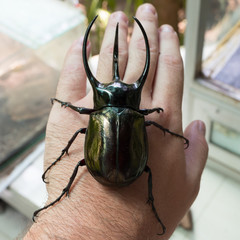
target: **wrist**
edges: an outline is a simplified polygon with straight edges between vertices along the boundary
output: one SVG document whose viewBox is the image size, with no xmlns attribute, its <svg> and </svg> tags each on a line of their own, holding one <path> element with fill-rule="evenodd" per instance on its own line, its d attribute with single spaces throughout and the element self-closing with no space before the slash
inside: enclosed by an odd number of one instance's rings
<svg viewBox="0 0 240 240">
<path fill-rule="evenodd" d="M 69 198 L 64 196 L 63 199 L 52 207 L 41 213 L 26 236 L 23 240 L 34 239 L 77 239 L 82 240 L 89 239 L 103 239 L 116 240 L 121 239 L 123 240 L 136 239 L 140 240 L 149 238 L 154 239 L 168 239 L 169 227 L 166 235 L 161 237 L 156 235 L 161 231 L 161 227 L 155 218 L 151 208 L 146 202 L 147 185 L 146 184 L 146 177 L 142 176 L 135 182 L 129 186 L 122 188 L 114 188 L 106 187 L 95 181 L 89 173 L 87 172 L 81 174 L 81 179 L 77 181 L 71 190 Z M 62 194 L 59 190 L 49 192 L 49 198 L 48 203 L 55 200 L 56 196 Z M 139 187 L 145 185 L 145 187 Z"/>
<path fill-rule="evenodd" d="M 118 193 L 118 189 L 113 190 L 98 183 L 91 177 L 89 173 L 87 173 L 82 176 L 82 180 L 78 181 L 71 190 L 69 198 L 64 196 L 62 200 L 50 208 L 45 211 L 40 213 L 36 219 L 36 223 L 32 225 L 31 229 L 24 239 L 73 239 L 134 239 L 127 237 L 136 235 L 136 220 L 134 214 L 130 211 L 123 197 Z M 57 191 L 50 193 L 48 203 L 54 199 Z"/>
</svg>

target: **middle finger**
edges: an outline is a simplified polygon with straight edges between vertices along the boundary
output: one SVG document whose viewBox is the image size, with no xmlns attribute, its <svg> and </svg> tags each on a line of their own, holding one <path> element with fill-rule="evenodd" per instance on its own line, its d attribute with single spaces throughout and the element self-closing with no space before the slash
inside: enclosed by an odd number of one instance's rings
<svg viewBox="0 0 240 240">
<path fill-rule="evenodd" d="M 150 67 L 147 79 L 143 89 L 143 94 L 147 97 L 151 97 L 152 88 L 152 84 L 155 73 L 156 66 L 158 57 L 158 30 L 157 32 L 158 26 L 158 18 L 156 10 L 151 4 L 143 4 L 137 9 L 136 16 L 139 20 L 143 26 L 147 34 L 150 48 Z M 133 31 L 132 37 L 129 44 L 129 58 L 125 74 L 125 79 L 123 80 L 129 83 L 133 83 L 139 78 L 143 71 L 146 59 L 146 48 L 144 38 L 139 26 L 135 23 Z"/>
<path fill-rule="evenodd" d="M 124 74 L 127 61 L 127 54 L 128 56 L 127 47 L 127 39 L 128 21 L 127 17 L 124 13 L 119 11 L 114 13 L 110 16 L 109 21 L 107 27 L 105 31 L 104 37 L 101 48 L 99 56 L 99 59 L 97 71 L 97 79 L 101 82 L 111 82 L 113 74 L 112 75 L 113 53 L 115 34 L 117 23 L 119 23 L 119 32 L 118 36 L 119 36 L 118 42 L 119 60 L 118 58 L 119 66 L 119 70 L 120 78 L 122 78 Z"/>
</svg>

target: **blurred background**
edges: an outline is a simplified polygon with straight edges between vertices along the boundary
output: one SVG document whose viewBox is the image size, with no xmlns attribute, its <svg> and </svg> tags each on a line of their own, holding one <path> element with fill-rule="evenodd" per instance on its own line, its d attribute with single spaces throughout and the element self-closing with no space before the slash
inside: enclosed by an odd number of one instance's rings
<svg viewBox="0 0 240 240">
<path fill-rule="evenodd" d="M 185 70 L 185 79 L 183 113 L 183 119 L 184 127 L 195 119 L 201 119 L 206 123 L 207 131 L 207 140 L 209 144 L 209 158 L 203 174 L 199 196 L 174 233 L 170 240 L 236 240 L 240 239 L 240 233 L 238 229 L 240 216 L 240 129 L 239 125 L 240 121 L 240 0 L 167 0 L 137 1 L 123 0 L 70 0 L 66 1 L 54 0 L 0 0 L 0 240 L 7 240 L 14 239 L 30 225 L 33 211 L 42 206 L 46 198 L 46 191 L 41 179 L 43 159 L 45 129 L 48 116 L 51 106 L 49 99 L 54 96 L 59 75 L 67 51 L 73 41 L 84 35 L 87 26 L 96 14 L 100 16 L 93 26 L 90 37 L 92 49 L 90 64 L 94 70 L 97 64 L 97 57 L 109 16 L 113 11 L 120 10 L 124 11 L 129 17 L 129 37 L 132 31 L 132 18 L 138 6 L 147 2 L 152 4 L 156 7 L 159 18 L 159 24 L 171 24 L 177 32 L 181 45 L 181 53 L 184 60 Z"/>
</svg>

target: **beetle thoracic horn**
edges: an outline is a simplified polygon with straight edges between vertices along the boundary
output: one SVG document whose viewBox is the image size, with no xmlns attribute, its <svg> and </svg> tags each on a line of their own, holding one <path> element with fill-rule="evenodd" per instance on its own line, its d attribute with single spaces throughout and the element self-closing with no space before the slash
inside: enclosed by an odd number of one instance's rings
<svg viewBox="0 0 240 240">
<path fill-rule="evenodd" d="M 146 33 L 142 25 L 139 20 L 135 17 L 132 18 L 136 21 L 140 28 L 144 37 L 146 48 L 146 60 L 144 69 L 141 76 L 140 77 L 137 81 L 136 83 L 138 88 L 142 88 L 145 82 L 149 71 L 150 63 L 150 52 L 148 40 Z"/>
<path fill-rule="evenodd" d="M 117 23 L 115 35 L 114 47 L 113 54 L 113 81 L 118 81 L 120 80 L 119 73 L 118 58 L 118 31 L 119 23 Z"/>
<path fill-rule="evenodd" d="M 150 52 L 148 40 L 146 33 L 142 25 L 139 20 L 135 17 L 133 17 L 139 26 L 143 34 L 145 42 L 146 48 L 146 60 L 144 69 L 140 77 L 136 82 L 136 86 L 141 89 L 143 86 L 146 80 L 149 71 L 150 61 Z M 99 16 L 95 16 L 95 17 L 89 25 L 86 31 L 86 32 L 83 43 L 83 53 L 82 51 L 84 65 L 87 76 L 90 82 L 93 87 L 100 84 L 96 78 L 93 75 L 89 67 L 87 59 L 87 54 L 86 49 L 88 36 L 92 26 L 97 18 Z M 114 48 L 113 55 L 113 80 L 118 80 L 120 79 L 119 75 L 118 62 L 118 23 L 116 29 Z"/>
<path fill-rule="evenodd" d="M 86 52 L 87 42 L 88 36 L 92 26 L 97 18 L 99 16 L 95 16 L 95 17 L 89 25 L 86 31 L 83 43 L 83 49 L 82 53 L 83 59 L 83 63 L 85 68 L 86 74 L 92 86 L 95 87 L 97 85 L 99 85 L 99 83 L 95 77 L 93 75 L 89 67 L 87 57 L 87 50 Z"/>
</svg>

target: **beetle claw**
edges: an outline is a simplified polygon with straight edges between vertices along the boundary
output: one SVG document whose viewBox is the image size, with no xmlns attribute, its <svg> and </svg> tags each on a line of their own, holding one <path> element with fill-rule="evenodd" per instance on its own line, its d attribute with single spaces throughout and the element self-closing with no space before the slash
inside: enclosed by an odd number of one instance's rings
<svg viewBox="0 0 240 240">
<path fill-rule="evenodd" d="M 36 219 L 37 215 L 33 215 L 32 220 L 35 224 L 36 222 L 35 217 Z"/>
<path fill-rule="evenodd" d="M 149 198 L 146 202 L 146 204 L 151 205 L 151 200 Z"/>
<path fill-rule="evenodd" d="M 48 180 L 47 182 L 46 180 L 45 174 L 46 176 L 46 170 L 42 175 L 42 180 L 45 184 L 49 184 Z"/>
<path fill-rule="evenodd" d="M 184 137 L 185 142 L 183 143 L 186 145 L 185 148 L 186 150 L 189 146 L 189 140 L 185 138 Z"/>
<path fill-rule="evenodd" d="M 165 111 L 161 108 L 158 108 L 157 111 L 158 113 L 163 112 Z"/>
<path fill-rule="evenodd" d="M 42 179 L 45 184 L 49 184 L 49 181 L 46 181 L 45 178 L 42 178 Z"/>
<path fill-rule="evenodd" d="M 70 191 L 68 185 L 67 187 L 63 189 L 62 193 L 65 193 L 68 198 L 70 197 Z"/>
<path fill-rule="evenodd" d="M 154 199 L 152 195 L 152 193 L 150 193 L 150 197 L 149 195 L 148 199 L 146 203 L 150 205 L 152 205 L 154 201 Z"/>
</svg>

